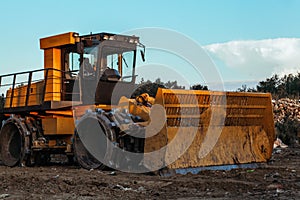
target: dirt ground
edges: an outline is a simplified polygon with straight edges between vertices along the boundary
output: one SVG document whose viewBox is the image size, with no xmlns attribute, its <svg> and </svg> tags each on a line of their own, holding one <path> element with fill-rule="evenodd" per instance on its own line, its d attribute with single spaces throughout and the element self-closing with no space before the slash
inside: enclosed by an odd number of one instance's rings
<svg viewBox="0 0 300 200">
<path fill-rule="evenodd" d="M 11 168 L 0 165 L 0 199 L 191 199 L 189 200 L 199 199 L 300 199 L 300 146 L 293 148 L 279 149 L 275 149 L 273 156 L 269 163 L 264 164 L 258 168 L 254 169 L 236 169 L 229 171 L 203 171 L 196 175 L 177 175 L 169 177 L 162 177 L 157 175 L 135 174 L 129 174 L 116 171 L 101 171 L 95 170 L 89 171 L 73 166 L 54 165 L 42 167 L 19 167 Z"/>
</svg>

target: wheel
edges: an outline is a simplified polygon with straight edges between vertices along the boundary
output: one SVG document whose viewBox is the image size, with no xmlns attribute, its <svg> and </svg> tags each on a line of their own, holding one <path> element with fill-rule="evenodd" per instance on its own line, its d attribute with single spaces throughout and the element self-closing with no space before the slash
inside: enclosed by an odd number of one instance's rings
<svg viewBox="0 0 300 200">
<path fill-rule="evenodd" d="M 79 136 L 78 132 L 76 131 L 74 135 L 74 141 L 73 145 L 75 158 L 76 161 L 81 167 L 89 170 L 90 169 L 103 169 L 105 166 L 100 162 L 92 155 L 89 152 L 85 147 Z"/>
<path fill-rule="evenodd" d="M 12 167 L 17 165 L 20 164 L 24 157 L 24 140 L 22 128 L 19 125 L 15 120 L 8 120 L 4 125 L 1 130 L 0 135 L 0 145 L 1 149 L 0 150 L 2 161 L 4 165 Z"/>
<path fill-rule="evenodd" d="M 108 148 L 108 140 L 107 136 L 111 138 L 112 132 L 108 124 L 108 120 L 103 114 L 99 114 L 95 113 L 88 113 L 80 119 L 79 123 L 77 124 L 74 136 L 73 146 L 75 159 L 82 168 L 89 169 L 103 169 L 107 166 L 104 164 L 98 160 L 105 160 L 108 156 L 107 152 Z"/>
</svg>

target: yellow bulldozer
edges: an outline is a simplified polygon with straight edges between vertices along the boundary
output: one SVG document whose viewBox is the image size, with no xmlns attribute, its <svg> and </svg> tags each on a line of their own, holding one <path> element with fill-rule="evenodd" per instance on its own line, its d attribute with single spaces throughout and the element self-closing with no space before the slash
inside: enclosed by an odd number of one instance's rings
<svg viewBox="0 0 300 200">
<path fill-rule="evenodd" d="M 82 35 L 74 32 L 70 32 L 40 39 L 40 47 L 44 52 L 44 69 L 8 74 L 0 76 L 0 88 L 5 91 L 5 102 L 1 111 L 2 125 L 0 135 L 0 157 L 4 165 L 11 166 L 24 165 L 28 166 L 48 162 L 52 155 L 60 154 L 67 155 L 70 161 L 75 161 L 81 166 L 87 169 L 100 169 L 106 167 L 132 172 L 162 171 L 183 173 L 218 167 L 227 168 L 241 167 L 254 163 L 266 162 L 271 157 L 274 139 L 275 135 L 271 99 L 271 95 L 263 93 L 225 92 L 193 90 L 180 90 L 159 88 L 155 97 L 150 97 L 147 93 L 140 94 L 135 98 L 131 98 L 136 86 L 135 64 L 138 57 L 145 59 L 145 46 L 141 44 L 138 37 L 105 33 Z"/>
</svg>

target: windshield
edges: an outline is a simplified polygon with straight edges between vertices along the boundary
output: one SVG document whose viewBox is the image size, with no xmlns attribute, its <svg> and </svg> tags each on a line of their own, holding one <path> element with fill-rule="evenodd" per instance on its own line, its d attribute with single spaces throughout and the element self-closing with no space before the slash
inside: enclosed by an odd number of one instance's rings
<svg viewBox="0 0 300 200">
<path fill-rule="evenodd" d="M 125 48 L 121 47 L 117 47 L 105 46 L 102 51 L 102 55 L 100 67 L 100 74 L 102 74 L 104 70 L 108 68 L 117 70 L 121 76 L 121 80 L 127 82 L 131 82 L 133 78 L 134 72 L 134 70 L 135 50 Z"/>
</svg>

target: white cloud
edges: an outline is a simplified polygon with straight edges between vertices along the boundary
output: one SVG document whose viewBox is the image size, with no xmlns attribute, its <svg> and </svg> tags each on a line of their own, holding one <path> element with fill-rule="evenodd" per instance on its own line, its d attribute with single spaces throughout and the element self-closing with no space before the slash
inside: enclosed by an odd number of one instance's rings
<svg viewBox="0 0 300 200">
<path fill-rule="evenodd" d="M 242 75 L 242 73 L 247 74 L 253 74 L 259 79 L 269 77 L 275 73 L 281 75 L 285 74 L 292 73 L 300 72 L 300 39 L 296 38 L 279 38 L 275 39 L 256 40 L 242 41 L 233 41 L 225 43 L 220 43 L 208 45 L 204 47 L 212 57 L 220 60 L 226 64 L 230 70 L 236 71 Z"/>
</svg>

